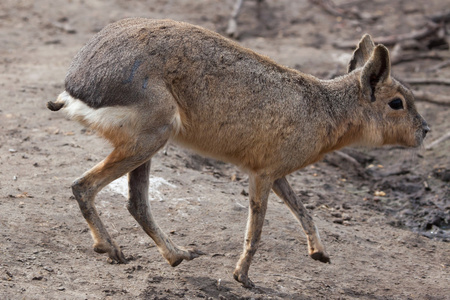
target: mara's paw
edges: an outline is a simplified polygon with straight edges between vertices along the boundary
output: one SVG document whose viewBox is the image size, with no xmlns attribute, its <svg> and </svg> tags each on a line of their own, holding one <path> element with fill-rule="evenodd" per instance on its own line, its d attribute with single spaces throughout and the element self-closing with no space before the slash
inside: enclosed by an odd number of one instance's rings
<svg viewBox="0 0 450 300">
<path fill-rule="evenodd" d="M 97 243 L 93 245 L 93 247 L 94 251 L 98 253 L 107 253 L 108 255 L 108 262 L 111 263 L 125 264 L 128 262 L 127 261 L 123 253 L 118 246 L 114 243 Z"/>
<path fill-rule="evenodd" d="M 195 248 L 191 248 L 193 249 L 180 249 L 177 254 L 178 255 L 174 255 L 171 259 L 168 259 L 169 263 L 172 267 L 176 267 L 177 266 L 184 260 L 191 260 L 205 254 L 205 253 Z"/>
<path fill-rule="evenodd" d="M 316 260 L 320 261 L 324 263 L 330 263 L 331 265 L 330 257 L 324 252 L 315 252 L 311 254 L 310 253 L 310 257 Z"/>
<path fill-rule="evenodd" d="M 250 289 L 255 287 L 255 285 L 248 277 L 248 275 L 240 273 L 239 272 L 237 269 L 233 274 L 234 279 L 242 284 L 245 288 L 249 288 Z"/>
</svg>

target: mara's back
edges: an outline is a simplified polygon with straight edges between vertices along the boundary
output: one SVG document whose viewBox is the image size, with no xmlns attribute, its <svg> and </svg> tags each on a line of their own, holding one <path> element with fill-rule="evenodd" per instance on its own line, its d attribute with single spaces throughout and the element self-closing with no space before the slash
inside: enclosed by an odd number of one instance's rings
<svg viewBox="0 0 450 300">
<path fill-rule="evenodd" d="M 145 95 L 149 87 L 163 83 L 170 87 L 175 96 L 183 96 L 176 100 L 182 105 L 187 105 L 195 109 L 196 104 L 189 100 L 205 97 L 218 98 L 223 101 L 232 101 L 234 97 L 247 98 L 241 92 L 248 89 L 249 94 L 254 94 L 268 85 L 267 91 L 274 89 L 272 84 L 291 77 L 294 71 L 280 66 L 269 59 L 241 46 L 234 42 L 208 30 L 186 23 L 169 20 L 156 20 L 140 18 L 133 18 L 119 21 L 108 25 L 86 44 L 73 60 L 65 81 L 66 90 L 74 97 L 83 101 L 92 108 L 120 105 L 132 105 L 141 100 L 137 91 Z M 212 94 L 210 88 L 220 89 L 220 86 L 226 86 L 227 90 L 221 95 Z M 258 85 L 252 89 L 247 87 Z M 282 75 L 288 73 L 287 77 Z"/>
</svg>

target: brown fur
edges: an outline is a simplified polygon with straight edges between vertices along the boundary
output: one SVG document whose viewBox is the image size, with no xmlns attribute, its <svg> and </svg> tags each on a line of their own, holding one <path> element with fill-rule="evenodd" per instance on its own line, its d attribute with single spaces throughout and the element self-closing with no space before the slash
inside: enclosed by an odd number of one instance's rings
<svg viewBox="0 0 450 300">
<path fill-rule="evenodd" d="M 271 189 L 284 201 L 302 226 L 307 236 L 309 253 L 312 258 L 325 262 L 330 262 L 312 219 L 286 180 L 284 176 L 319 160 L 328 152 L 353 144 L 372 146 L 396 144 L 412 147 L 420 146 L 429 128 L 416 110 L 412 93 L 390 75 L 389 51 L 382 45 L 375 46 L 369 35 L 364 36 L 353 55 L 346 75 L 332 80 L 322 80 L 282 66 L 217 34 L 193 25 L 167 20 L 127 19 L 110 25 L 97 34 L 76 56 L 66 78 L 66 92 L 55 102 L 48 105 L 51 110 L 62 108 L 73 118 L 94 129 L 111 142 L 115 148 L 107 158 L 73 183 L 73 192 L 90 227 L 94 240 L 94 249 L 98 252 L 106 252 L 114 261 L 125 262 L 125 257 L 106 231 L 93 204 L 96 193 L 113 180 L 125 174 L 129 173 L 129 211 L 154 241 L 161 253 L 173 267 L 185 259 L 190 260 L 202 254 L 199 250 L 178 247 L 156 224 L 148 206 L 148 181 L 151 157 L 170 139 L 206 155 L 235 164 L 248 172 L 250 179 L 250 197 L 249 216 L 243 252 L 234 272 L 234 278 L 248 288 L 253 285 L 247 276 L 250 264 L 259 242 L 269 194 Z M 108 118 L 110 112 L 122 117 Z"/>
</svg>

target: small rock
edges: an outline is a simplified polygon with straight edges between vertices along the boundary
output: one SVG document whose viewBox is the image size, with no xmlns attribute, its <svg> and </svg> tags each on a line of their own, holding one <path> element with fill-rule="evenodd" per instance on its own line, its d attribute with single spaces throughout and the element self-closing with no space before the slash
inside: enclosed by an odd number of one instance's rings
<svg viewBox="0 0 450 300">
<path fill-rule="evenodd" d="M 348 209 L 346 210 L 351 209 L 351 206 L 347 203 L 343 203 L 342 206 L 343 209 Z"/>
<path fill-rule="evenodd" d="M 306 208 L 311 210 L 315 209 L 316 206 L 312 204 L 308 204 L 304 206 L 306 207 Z"/>
<path fill-rule="evenodd" d="M 5 278 L 1 278 L 8 281 L 11 281 L 13 278 L 12 272 L 11 274 L 7 269 L 5 272 L 5 274 L 8 276 Z"/>
<path fill-rule="evenodd" d="M 44 265 L 43 269 L 49 272 L 54 272 L 54 271 L 51 267 L 45 266 Z"/>
<path fill-rule="evenodd" d="M 349 214 L 345 214 L 345 212 L 342 216 L 342 218 L 344 221 L 348 221 L 352 219 L 352 218 Z"/>
<path fill-rule="evenodd" d="M 250 195 L 249 194 L 247 191 L 246 192 L 244 188 L 241 192 L 241 195 L 246 196 Z"/>
</svg>

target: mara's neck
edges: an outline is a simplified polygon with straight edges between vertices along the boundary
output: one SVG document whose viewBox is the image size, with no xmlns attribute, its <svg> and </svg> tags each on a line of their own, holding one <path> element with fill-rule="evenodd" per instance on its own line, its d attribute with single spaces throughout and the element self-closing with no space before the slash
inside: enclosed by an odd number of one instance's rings
<svg viewBox="0 0 450 300">
<path fill-rule="evenodd" d="M 326 153 L 335 150 L 357 143 L 362 139 L 364 127 L 364 118 L 361 105 L 359 100 L 360 90 L 359 76 L 358 72 L 353 72 L 331 80 L 319 80 L 323 90 L 323 98 L 324 104 L 327 110 L 326 112 L 330 117 L 330 124 L 327 130 L 327 141 L 324 145 L 321 152 Z"/>
<path fill-rule="evenodd" d="M 321 80 L 319 81 L 323 90 L 324 99 L 323 100 L 325 104 L 329 107 L 331 116 L 339 123 L 348 119 L 352 119 L 351 117 L 358 107 L 360 89 L 359 78 L 355 71 L 351 73 L 331 80 Z"/>
</svg>

